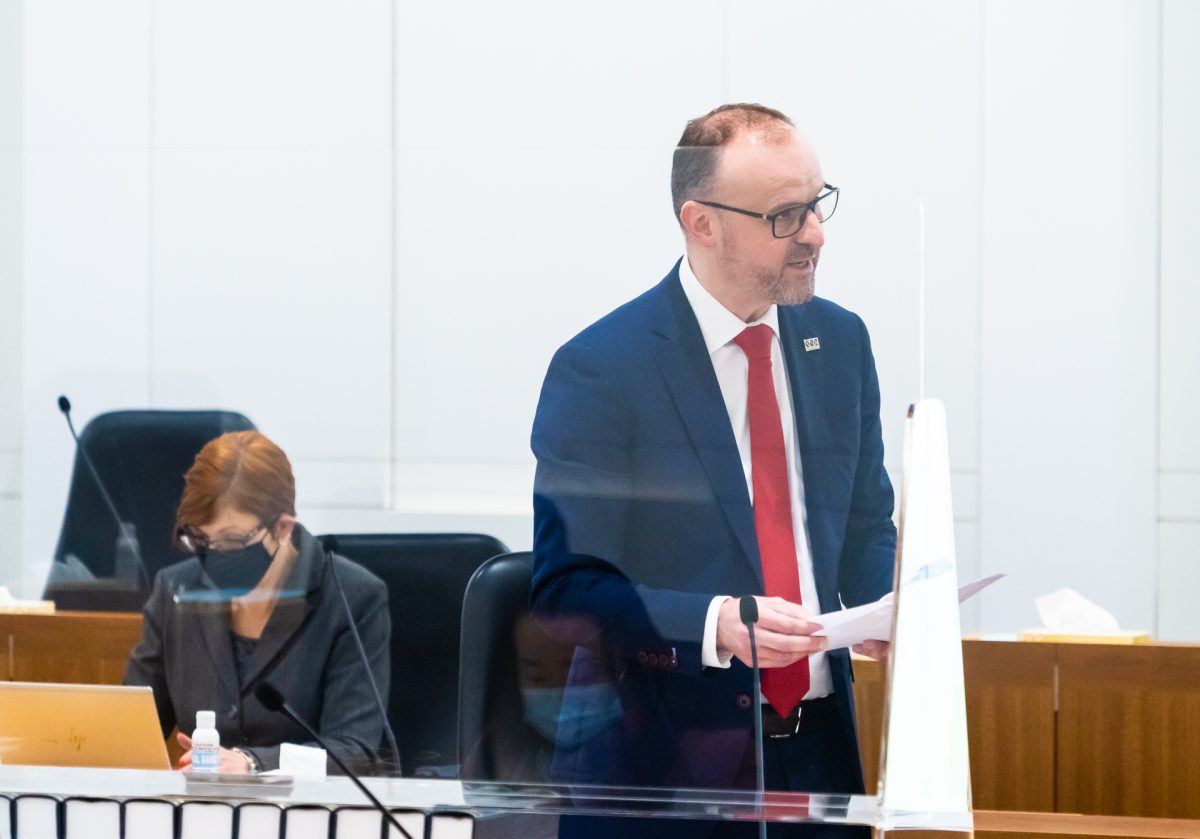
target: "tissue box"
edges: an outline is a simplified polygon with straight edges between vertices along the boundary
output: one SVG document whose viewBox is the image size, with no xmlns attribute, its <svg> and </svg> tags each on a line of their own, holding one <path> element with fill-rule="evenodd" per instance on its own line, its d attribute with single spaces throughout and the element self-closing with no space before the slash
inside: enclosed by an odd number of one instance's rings
<svg viewBox="0 0 1200 839">
<path fill-rule="evenodd" d="M 55 602 L 51 600 L 14 600 L 7 602 L 0 602 L 0 614 L 54 614 L 56 610 Z"/>
<path fill-rule="evenodd" d="M 54 614 L 57 605 L 51 600 L 24 600 L 13 598 L 7 586 L 0 586 L 0 614 Z"/>
<path fill-rule="evenodd" d="M 1018 641 L 1025 641 L 1064 643 L 1112 644 L 1121 645 L 1142 645 L 1151 643 L 1151 633 L 1143 630 L 1122 630 L 1097 634 L 1085 633 L 1070 633 L 1047 629 L 1029 629 L 1018 632 Z"/>
</svg>

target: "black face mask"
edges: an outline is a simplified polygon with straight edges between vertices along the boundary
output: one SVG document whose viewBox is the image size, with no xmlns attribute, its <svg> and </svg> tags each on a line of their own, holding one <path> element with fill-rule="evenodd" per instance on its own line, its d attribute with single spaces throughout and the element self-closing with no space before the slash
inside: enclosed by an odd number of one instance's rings
<svg viewBox="0 0 1200 839">
<path fill-rule="evenodd" d="M 267 551 L 262 541 L 260 541 L 241 549 L 232 551 L 217 551 L 209 550 L 202 561 L 205 572 L 215 585 L 225 593 L 235 597 L 244 595 L 259 584 L 273 560 L 273 555 Z"/>
</svg>

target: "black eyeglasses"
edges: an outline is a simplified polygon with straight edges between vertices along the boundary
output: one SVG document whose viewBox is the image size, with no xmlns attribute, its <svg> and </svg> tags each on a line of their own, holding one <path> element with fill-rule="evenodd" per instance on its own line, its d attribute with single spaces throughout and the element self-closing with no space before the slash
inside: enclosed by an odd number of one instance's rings
<svg viewBox="0 0 1200 839">
<path fill-rule="evenodd" d="M 195 528 L 185 526 L 178 529 L 176 535 L 179 544 L 185 549 L 202 558 L 207 555 L 209 550 L 220 552 L 230 552 L 243 550 L 258 541 L 259 533 L 265 534 L 267 529 L 266 525 L 260 525 L 244 536 L 238 537 L 231 537 L 223 536 L 210 542 L 207 536 Z"/>
<path fill-rule="evenodd" d="M 838 201 L 839 189 L 826 183 L 823 187 L 825 191 L 810 202 L 789 206 L 773 213 L 761 213 L 710 201 L 696 201 L 702 205 L 737 213 L 770 222 L 772 227 L 772 235 L 776 238 L 790 238 L 801 230 L 810 211 L 814 212 L 819 222 L 824 223 L 832 217 L 836 209 Z"/>
</svg>

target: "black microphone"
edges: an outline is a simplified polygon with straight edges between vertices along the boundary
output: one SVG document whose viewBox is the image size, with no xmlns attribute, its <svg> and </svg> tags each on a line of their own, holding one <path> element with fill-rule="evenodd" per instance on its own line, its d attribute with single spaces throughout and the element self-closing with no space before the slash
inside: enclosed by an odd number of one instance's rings
<svg viewBox="0 0 1200 839">
<path fill-rule="evenodd" d="M 396 737 L 388 719 L 387 713 L 349 603 L 336 568 L 334 557 L 337 547 L 337 537 L 329 534 L 318 537 L 325 553 L 334 582 L 345 610 L 349 625 L 381 717 L 392 754 L 396 775 L 402 775 L 401 760 Z"/>
<path fill-rule="evenodd" d="M 340 769 L 360 790 L 391 825 L 407 839 L 414 839 L 378 799 L 344 763 L 334 751 L 330 749 L 315 730 L 289 705 L 282 694 L 271 683 L 263 681 L 258 684 L 254 692 L 255 696 L 264 707 L 273 712 L 281 713 L 304 729 L 311 738 L 321 746 Z"/>
<path fill-rule="evenodd" d="M 748 629 L 752 663 L 756 776 L 759 804 L 761 808 L 765 794 L 765 775 L 761 690 L 761 673 L 759 665 L 755 633 L 755 625 L 759 617 L 757 601 L 754 596 L 742 596 L 739 600 L 740 619 Z M 766 839 L 766 821 L 762 818 L 759 823 L 759 839 Z"/>
<path fill-rule="evenodd" d="M 71 403 L 65 395 L 60 395 L 57 400 L 58 408 L 64 415 L 77 449 L 82 456 L 92 475 L 104 502 L 117 525 L 119 538 L 123 538 L 135 561 L 147 587 L 151 584 L 151 579 L 137 543 L 130 535 L 126 522 L 122 519 L 95 466 L 74 427 L 71 415 Z"/>
</svg>

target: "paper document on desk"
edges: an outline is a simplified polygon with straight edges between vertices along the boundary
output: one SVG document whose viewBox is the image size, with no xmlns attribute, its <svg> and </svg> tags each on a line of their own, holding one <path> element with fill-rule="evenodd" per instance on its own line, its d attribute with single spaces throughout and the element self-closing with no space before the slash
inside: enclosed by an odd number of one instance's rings
<svg viewBox="0 0 1200 839">
<path fill-rule="evenodd" d="M 860 606 L 819 615 L 812 619 L 823 626 L 814 635 L 828 638 L 828 650 L 844 648 L 870 640 L 889 640 L 891 636 L 894 610 L 893 594 L 889 593 L 878 601 Z M 1006 574 L 995 574 L 964 585 L 959 588 L 959 603 L 963 602 L 1002 578 Z"/>
</svg>

